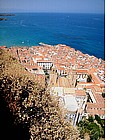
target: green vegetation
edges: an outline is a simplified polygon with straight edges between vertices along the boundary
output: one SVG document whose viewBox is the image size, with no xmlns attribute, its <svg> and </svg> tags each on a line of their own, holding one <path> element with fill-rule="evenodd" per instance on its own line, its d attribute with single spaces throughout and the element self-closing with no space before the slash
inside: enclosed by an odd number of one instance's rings
<svg viewBox="0 0 140 140">
<path fill-rule="evenodd" d="M 75 128 L 65 121 L 61 114 L 62 114 L 62 110 L 59 108 L 58 104 L 58 100 L 50 95 L 48 90 L 40 84 L 36 82 L 36 80 L 34 76 L 25 70 L 19 62 L 7 52 L 0 50 L 0 106 L 0 112 L 2 112 L 0 118 L 1 119 L 0 122 L 14 121 L 9 124 L 9 126 L 5 123 L 4 124 L 0 126 L 5 131 L 7 135 L 12 131 L 8 129 L 12 124 L 14 126 L 10 128 L 14 130 L 16 137 L 10 137 L 16 140 L 19 139 L 23 139 L 30 140 L 28 139 L 37 140 L 70 140 L 70 139 L 74 140 L 78 140 L 79 136 L 78 132 Z M 8 110 L 6 111 L 11 113 L 6 113 L 2 110 Z M 8 115 L 5 114 L 11 114 L 11 119 Z M 2 108 L 5 107 L 6 109 Z M 19 135 L 18 137 L 16 136 Z"/>
<path fill-rule="evenodd" d="M 105 137 L 104 130 L 104 121 L 100 119 L 100 117 L 96 115 L 95 118 L 95 119 L 91 116 L 90 115 L 88 119 L 84 118 L 83 119 L 83 120 L 78 123 L 78 128 L 80 132 L 80 137 L 86 139 L 88 136 L 90 139 L 91 140 L 98 140 L 99 138 L 103 138 Z"/>
<path fill-rule="evenodd" d="M 100 118 L 98 115 L 95 115 L 95 119 L 100 126 L 100 137 L 105 138 L 105 120 Z"/>
<path fill-rule="evenodd" d="M 85 87 L 82 89 L 86 91 L 86 88 Z"/>
</svg>

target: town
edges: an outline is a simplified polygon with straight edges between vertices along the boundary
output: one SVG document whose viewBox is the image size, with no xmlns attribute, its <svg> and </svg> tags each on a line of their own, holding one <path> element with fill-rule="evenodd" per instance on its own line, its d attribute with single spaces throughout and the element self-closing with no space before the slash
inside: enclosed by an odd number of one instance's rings
<svg viewBox="0 0 140 140">
<path fill-rule="evenodd" d="M 87 54 L 83 54 L 83 53 L 69 46 L 61 44 L 55 45 L 50 45 L 39 42 L 40 46 L 34 46 L 30 47 L 26 46 L 22 47 L 14 46 L 8 48 L 5 46 L 0 46 L 1 49 L 5 49 L 9 51 L 13 55 L 17 58 L 23 67 L 37 78 L 38 82 L 45 85 L 49 89 L 51 94 L 59 99 L 59 103 L 60 107 L 66 109 L 66 119 L 74 126 L 84 117 L 88 118 L 88 116 L 93 116 L 98 115 L 101 119 L 105 119 L 105 61 L 99 58 L 99 59 L 94 56 L 91 56 Z"/>
</svg>

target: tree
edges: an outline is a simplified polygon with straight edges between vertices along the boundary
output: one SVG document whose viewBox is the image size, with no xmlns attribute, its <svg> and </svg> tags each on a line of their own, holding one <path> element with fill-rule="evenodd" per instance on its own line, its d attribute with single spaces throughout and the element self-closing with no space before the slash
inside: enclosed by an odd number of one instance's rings
<svg viewBox="0 0 140 140">
<path fill-rule="evenodd" d="M 104 120 L 103 120 L 97 115 L 95 115 L 95 120 L 103 127 L 105 125 L 104 122 L 105 124 Z"/>
<path fill-rule="evenodd" d="M 89 122 L 94 122 L 94 120 L 93 116 L 89 116 L 88 119 Z"/>
<path fill-rule="evenodd" d="M 98 115 L 95 115 L 95 119 L 100 126 L 100 137 L 105 138 L 105 120 L 100 118 Z"/>
<path fill-rule="evenodd" d="M 6 134 L 9 134 L 11 129 L 15 132 L 15 135 L 23 134 L 18 137 L 18 139 L 22 139 L 43 140 L 47 139 L 48 140 L 57 139 L 66 140 L 70 139 L 74 140 L 78 140 L 79 138 L 77 129 L 72 126 L 67 122 L 66 122 L 62 116 L 62 108 L 59 108 L 59 104 L 58 99 L 50 95 L 49 89 L 46 88 L 45 85 L 39 84 L 34 75 L 26 71 L 24 67 L 12 56 L 7 52 L 3 51 L 0 48 L 0 113 L 2 109 L 3 110 L 7 110 L 6 113 L 1 113 L 1 117 L 1 118 L 9 121 L 11 118 L 12 122 L 11 123 L 6 125 L 0 126 L 3 130 L 6 130 Z M 23 129 L 20 130 L 25 130 L 19 132 L 19 127 Z M 11 127 L 11 128 L 7 133 L 7 128 L 8 128 Z M 7 116 L 2 116 L 3 114 Z M 18 140 L 14 138 L 13 138 L 14 140 Z M 27 132 L 28 134 L 28 139 L 27 136 Z M 21 136 L 24 135 L 24 138 Z M 3 103 L 3 107 L 1 106 Z M 10 111 L 10 115 L 8 115 L 9 113 Z M 4 118 L 7 117 L 6 119 Z"/>
<path fill-rule="evenodd" d="M 94 120 L 92 116 L 88 116 L 90 117 L 87 119 L 85 119 L 85 118 L 78 123 L 78 127 L 80 132 L 80 136 L 81 138 L 85 138 L 85 135 L 87 138 L 89 134 L 90 140 L 98 140 L 99 138 L 100 133 L 100 129 L 98 125 L 94 122 Z"/>
</svg>

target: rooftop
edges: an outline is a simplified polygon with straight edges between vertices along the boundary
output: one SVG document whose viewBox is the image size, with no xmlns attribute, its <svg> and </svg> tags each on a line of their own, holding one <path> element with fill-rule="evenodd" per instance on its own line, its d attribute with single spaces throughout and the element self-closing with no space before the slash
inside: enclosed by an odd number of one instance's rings
<svg viewBox="0 0 140 140">
<path fill-rule="evenodd" d="M 86 92 L 83 90 L 77 90 L 75 91 L 76 95 L 77 96 L 86 96 Z"/>
<path fill-rule="evenodd" d="M 65 107 L 66 107 L 68 111 L 72 112 L 76 112 L 78 108 L 78 105 L 76 100 L 74 96 L 72 95 L 65 95 L 64 97 Z"/>
</svg>

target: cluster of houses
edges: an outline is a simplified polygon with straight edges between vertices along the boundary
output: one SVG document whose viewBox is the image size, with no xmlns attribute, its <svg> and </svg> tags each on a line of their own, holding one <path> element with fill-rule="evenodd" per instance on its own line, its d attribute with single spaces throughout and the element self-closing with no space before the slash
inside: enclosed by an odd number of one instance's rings
<svg viewBox="0 0 140 140">
<path fill-rule="evenodd" d="M 105 119 L 105 99 L 102 95 L 105 91 L 105 63 L 104 61 L 93 56 L 90 56 L 86 54 L 81 53 L 80 51 L 76 51 L 68 46 L 60 44 L 53 46 L 44 44 L 43 46 L 23 47 L 14 47 L 8 48 L 1 46 L 2 49 L 6 49 L 12 53 L 20 62 L 24 66 L 26 70 L 33 74 L 37 77 L 39 81 L 44 81 L 45 84 L 49 85 L 51 94 L 58 97 L 60 105 L 66 110 L 66 114 L 67 118 L 74 126 L 84 117 L 99 115 L 101 119 Z"/>
</svg>

